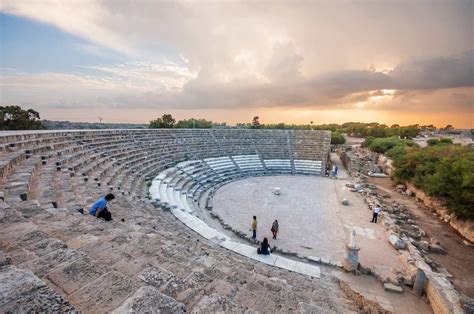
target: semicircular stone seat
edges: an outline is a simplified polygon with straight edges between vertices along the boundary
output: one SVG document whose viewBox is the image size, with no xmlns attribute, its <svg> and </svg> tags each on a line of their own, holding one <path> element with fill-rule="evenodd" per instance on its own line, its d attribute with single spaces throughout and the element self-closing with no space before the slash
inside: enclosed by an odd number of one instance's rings
<svg viewBox="0 0 474 314">
<path fill-rule="evenodd" d="M 194 216 L 197 209 L 208 205 L 214 191 L 226 183 L 247 177 L 266 175 L 322 175 L 325 171 L 330 145 L 330 131 L 316 131 L 222 129 L 139 129 L 133 130 L 118 130 L 24 131 L 0 133 L 0 308 L 0 312 L 52 312 L 76 310 L 91 312 L 126 311 L 133 308 L 146 312 L 158 308 L 163 312 L 206 311 L 266 311 L 270 309 L 286 312 L 315 308 L 330 308 L 337 312 L 353 311 L 357 306 L 343 296 L 338 285 L 324 276 L 319 277 L 303 265 L 288 263 L 275 257 L 266 260 L 249 251 L 252 259 L 236 253 L 250 250 L 238 243 L 224 242 L 230 238 L 210 229 Z M 89 205 L 108 192 L 116 196 L 109 206 L 115 220 L 107 222 L 87 214 Z M 170 210 L 179 211 L 186 222 L 177 219 Z M 201 232 L 202 237 L 186 226 L 192 225 Z M 257 295 L 266 302 L 255 302 L 251 295 Z M 223 241 L 216 245 L 215 237 Z"/>
</svg>

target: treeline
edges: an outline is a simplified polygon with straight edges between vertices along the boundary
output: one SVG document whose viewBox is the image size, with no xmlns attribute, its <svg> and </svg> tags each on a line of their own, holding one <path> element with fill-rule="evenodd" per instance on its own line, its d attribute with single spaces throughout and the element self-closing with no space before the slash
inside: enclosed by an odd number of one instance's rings
<svg viewBox="0 0 474 314">
<path fill-rule="evenodd" d="M 270 124 L 266 124 L 260 123 L 258 116 L 255 116 L 250 123 L 236 123 L 237 128 L 263 129 L 302 130 L 329 130 L 333 132 L 342 133 L 358 137 L 367 137 L 384 138 L 394 136 L 410 139 L 416 137 L 423 131 L 433 131 L 437 128 L 432 125 L 417 125 L 402 126 L 395 124 L 388 126 L 384 124 L 380 124 L 375 122 L 370 123 L 354 122 L 349 122 L 341 124 L 327 124 L 315 125 L 312 121 L 308 124 L 288 124 L 284 123 Z M 223 127 L 227 127 L 225 123 L 216 123 L 203 119 L 191 119 L 176 121 L 171 114 L 164 114 L 163 116 L 154 120 L 150 121 L 149 128 L 209 128 L 218 126 Z M 448 125 L 444 130 L 452 129 L 452 125 Z"/>
<path fill-rule="evenodd" d="M 438 197 L 444 200 L 449 208 L 459 217 L 465 219 L 474 219 L 474 148 L 470 146 L 463 146 L 450 143 L 446 141 L 439 141 L 431 146 L 423 148 L 414 147 L 406 149 L 405 153 L 397 156 L 394 160 L 395 169 L 393 175 L 396 180 L 410 182 L 430 195 Z"/>
<path fill-rule="evenodd" d="M 211 121 L 203 119 L 185 119 L 177 121 L 173 118 L 171 114 L 164 114 L 163 116 L 154 120 L 150 121 L 148 128 L 197 128 L 202 129 L 216 127 L 226 127 L 226 123 L 215 123 Z"/>
<path fill-rule="evenodd" d="M 201 129 L 217 127 L 227 127 L 226 123 L 216 123 L 203 119 L 186 119 L 177 121 L 169 114 L 164 114 L 163 116 L 154 120 L 150 121 L 149 128 L 196 128 Z M 312 125 L 300 125 L 292 124 L 290 125 L 282 123 L 278 124 L 269 124 L 265 125 L 259 123 L 259 117 L 257 116 L 253 118 L 251 123 L 243 124 L 245 123 L 238 123 L 236 128 L 263 129 L 279 129 L 302 130 L 306 130 L 317 129 L 310 126 Z M 346 140 L 342 133 L 333 131 L 331 134 L 331 144 L 344 144 Z M 325 128 L 321 128 L 321 130 L 330 130 Z"/>
<path fill-rule="evenodd" d="M 281 129 L 304 130 L 329 130 L 333 132 L 343 133 L 357 137 L 374 137 L 381 138 L 393 136 L 398 136 L 402 138 L 413 138 L 420 134 L 423 131 L 435 131 L 436 127 L 432 125 L 417 125 L 402 126 L 395 124 L 389 126 L 375 122 L 370 123 L 354 122 L 349 122 L 341 124 L 327 124 L 315 125 L 312 121 L 308 124 L 300 124 L 302 125 L 280 123 L 276 124 L 260 124 L 258 115 L 252 119 L 252 123 L 238 123 L 236 127 L 267 129 Z M 450 124 L 443 129 L 452 128 Z"/>
<path fill-rule="evenodd" d="M 405 153 L 405 149 L 408 147 L 414 147 L 418 146 L 413 140 L 409 139 L 402 139 L 398 137 L 394 136 L 393 137 L 381 138 L 367 137 L 362 144 L 362 147 L 367 147 L 372 151 L 378 153 L 384 154 L 389 157 L 394 158 Z"/>
<path fill-rule="evenodd" d="M 42 124 L 44 125 L 46 129 L 55 130 L 87 129 L 146 129 L 148 125 L 144 124 L 119 123 L 103 123 L 95 122 L 97 123 L 62 121 L 58 121 L 42 120 Z"/>
</svg>

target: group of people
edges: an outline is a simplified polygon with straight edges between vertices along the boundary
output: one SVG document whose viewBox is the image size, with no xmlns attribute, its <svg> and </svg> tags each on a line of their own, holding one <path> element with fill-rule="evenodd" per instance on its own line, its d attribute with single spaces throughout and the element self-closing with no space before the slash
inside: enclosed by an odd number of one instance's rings
<svg viewBox="0 0 474 314">
<path fill-rule="evenodd" d="M 102 218 L 106 221 L 112 221 L 112 214 L 108 210 L 107 206 L 115 197 L 111 192 L 93 203 L 93 204 L 89 209 L 89 214 L 98 218 Z M 266 236 L 261 243 L 259 248 L 257 248 L 257 254 L 268 255 L 273 252 L 274 248 L 272 249 Z M 252 239 L 256 240 L 257 236 L 257 217 L 253 216 L 250 230 L 252 231 Z M 278 220 L 274 220 L 271 227 L 272 236 L 275 241 L 279 230 L 279 225 Z M 373 210 L 373 216 L 371 222 L 376 224 L 377 222 L 378 215 L 380 211 L 380 206 L 375 206 Z M 337 175 L 337 165 L 335 172 Z"/>
<path fill-rule="evenodd" d="M 111 192 L 103 197 L 100 198 L 89 208 L 88 213 L 93 216 L 98 218 L 102 218 L 106 221 L 112 221 L 112 215 L 107 206 L 115 197 Z M 273 250 L 265 236 L 257 251 L 258 254 L 269 255 Z M 271 227 L 272 236 L 275 241 L 279 230 L 279 225 L 278 220 L 274 220 Z M 252 235 L 252 239 L 256 239 L 257 235 L 257 217 L 253 216 L 251 227 Z"/>
<path fill-rule="evenodd" d="M 329 171 L 329 168 L 326 168 L 325 172 L 325 176 L 328 177 L 333 178 L 337 178 L 338 173 L 338 169 L 339 169 L 337 165 L 333 165 L 331 169 L 331 171 Z"/>
<path fill-rule="evenodd" d="M 260 246 L 257 250 L 258 255 L 259 254 L 267 255 L 269 254 L 273 251 L 268 241 L 267 237 L 264 237 L 263 241 L 261 242 Z M 252 231 L 252 239 L 256 240 L 257 236 L 257 217 L 253 215 L 253 219 L 252 221 L 250 230 Z M 278 220 L 274 220 L 271 227 L 272 236 L 274 240 L 276 240 L 278 232 L 279 232 L 279 225 Z"/>
</svg>

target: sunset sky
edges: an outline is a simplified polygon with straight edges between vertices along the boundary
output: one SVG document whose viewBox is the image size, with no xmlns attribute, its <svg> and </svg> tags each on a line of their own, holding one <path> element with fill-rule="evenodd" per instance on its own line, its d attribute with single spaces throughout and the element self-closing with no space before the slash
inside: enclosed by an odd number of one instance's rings
<svg viewBox="0 0 474 314">
<path fill-rule="evenodd" d="M 140 1 L 50 0 L 0 0 L 0 105 L 15 104 L 38 110 L 44 119 L 98 122 L 101 116 L 104 122 L 145 122 L 169 112 L 178 119 L 195 117 L 233 124 L 237 122 L 250 122 L 253 116 L 258 115 L 262 123 L 337 123 L 352 121 L 410 124 L 433 124 L 443 126 L 449 123 L 459 128 L 474 128 L 474 0 L 432 1 L 419 0 L 373 1 Z"/>
</svg>

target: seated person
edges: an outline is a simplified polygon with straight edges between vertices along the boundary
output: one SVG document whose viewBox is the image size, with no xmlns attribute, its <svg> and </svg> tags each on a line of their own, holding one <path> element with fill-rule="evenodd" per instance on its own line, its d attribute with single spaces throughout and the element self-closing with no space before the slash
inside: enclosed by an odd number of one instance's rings
<svg viewBox="0 0 474 314">
<path fill-rule="evenodd" d="M 268 239 L 265 237 L 261 243 L 260 248 L 257 248 L 257 252 L 258 254 L 269 255 L 272 251 L 272 250 L 268 242 Z"/>
<path fill-rule="evenodd" d="M 94 216 L 98 218 L 103 218 L 107 221 L 108 221 L 112 220 L 112 216 L 110 212 L 109 212 L 107 208 L 107 204 L 112 201 L 115 197 L 113 194 L 110 193 L 103 197 L 98 200 L 91 206 L 89 210 L 89 214 Z"/>
</svg>

